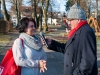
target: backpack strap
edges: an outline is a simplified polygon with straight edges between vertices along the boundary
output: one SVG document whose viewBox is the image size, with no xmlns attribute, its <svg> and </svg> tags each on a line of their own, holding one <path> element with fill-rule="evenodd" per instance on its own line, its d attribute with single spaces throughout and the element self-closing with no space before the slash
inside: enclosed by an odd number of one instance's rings
<svg viewBox="0 0 100 75">
<path fill-rule="evenodd" d="M 22 45 L 24 48 L 24 42 L 22 38 L 19 39 L 22 41 Z"/>
</svg>

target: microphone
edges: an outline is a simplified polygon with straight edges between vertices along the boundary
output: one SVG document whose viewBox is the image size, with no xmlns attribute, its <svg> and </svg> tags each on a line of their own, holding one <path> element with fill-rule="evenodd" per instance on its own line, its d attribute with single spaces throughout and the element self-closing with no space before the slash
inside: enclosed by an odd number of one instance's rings
<svg viewBox="0 0 100 75">
<path fill-rule="evenodd" d="M 43 32 L 42 31 L 39 33 L 41 37 L 44 41 L 47 48 L 48 48 L 48 44 L 46 40 Z"/>
</svg>

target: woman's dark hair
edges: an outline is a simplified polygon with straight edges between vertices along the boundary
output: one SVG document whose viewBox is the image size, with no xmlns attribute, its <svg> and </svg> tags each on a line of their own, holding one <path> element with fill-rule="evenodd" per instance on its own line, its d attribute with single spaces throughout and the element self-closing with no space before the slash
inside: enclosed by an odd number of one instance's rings
<svg viewBox="0 0 100 75">
<path fill-rule="evenodd" d="M 18 26 L 19 32 L 20 33 L 26 32 L 25 31 L 25 30 L 28 26 L 28 24 L 31 20 L 33 22 L 35 27 L 36 27 L 36 23 L 34 19 L 33 18 L 29 18 L 25 17 L 21 19 Z"/>
</svg>

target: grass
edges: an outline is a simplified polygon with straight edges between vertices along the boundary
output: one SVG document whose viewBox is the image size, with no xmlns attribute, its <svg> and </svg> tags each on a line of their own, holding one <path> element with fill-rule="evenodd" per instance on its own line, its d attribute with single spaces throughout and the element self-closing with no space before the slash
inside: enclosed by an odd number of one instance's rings
<svg viewBox="0 0 100 75">
<path fill-rule="evenodd" d="M 4 46 L 0 46 L 0 51 L 3 47 Z"/>
<path fill-rule="evenodd" d="M 97 50 L 100 50 L 100 38 L 97 38 Z"/>
<path fill-rule="evenodd" d="M 6 34 L 0 33 L 0 50 L 9 42 L 12 36 L 8 34 Z"/>
<path fill-rule="evenodd" d="M 3 41 L 9 41 L 11 38 L 11 36 L 7 34 L 0 33 L 0 42 Z"/>
<path fill-rule="evenodd" d="M 100 42 L 100 38 L 96 38 L 98 42 L 99 40 Z"/>
</svg>

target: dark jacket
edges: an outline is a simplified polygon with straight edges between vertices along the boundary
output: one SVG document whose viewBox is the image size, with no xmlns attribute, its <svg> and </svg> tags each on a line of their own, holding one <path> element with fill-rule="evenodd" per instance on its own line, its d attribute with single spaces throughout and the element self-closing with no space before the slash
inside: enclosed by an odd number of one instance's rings
<svg viewBox="0 0 100 75">
<path fill-rule="evenodd" d="M 79 30 L 76 31 L 72 37 L 68 40 L 66 44 L 60 43 L 56 41 L 52 40 L 52 42 L 49 46 L 49 49 L 59 52 L 65 53 L 64 54 L 64 75 L 97 75 L 98 71 L 97 70 L 97 54 L 96 43 L 96 39 L 95 34 L 92 28 L 88 25 L 86 25 L 82 26 Z"/>
</svg>

